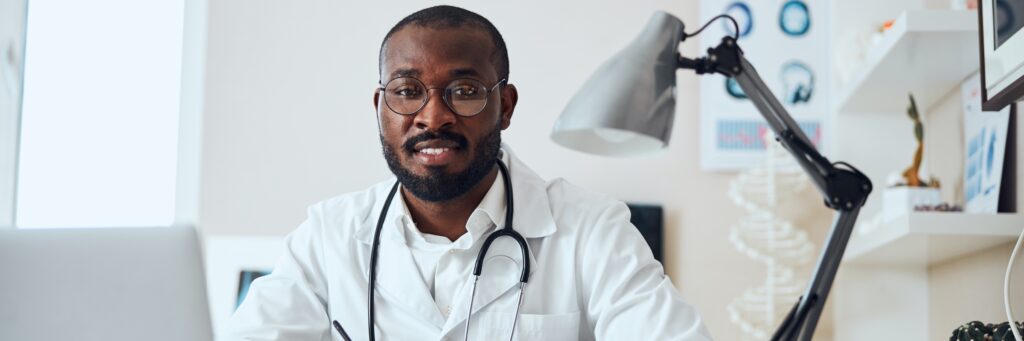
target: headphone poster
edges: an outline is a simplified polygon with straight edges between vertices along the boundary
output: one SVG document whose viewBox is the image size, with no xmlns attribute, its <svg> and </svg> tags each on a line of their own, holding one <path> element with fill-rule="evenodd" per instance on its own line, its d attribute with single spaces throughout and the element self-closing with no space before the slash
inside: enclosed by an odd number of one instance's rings
<svg viewBox="0 0 1024 341">
<path fill-rule="evenodd" d="M 739 33 L 738 44 L 765 83 L 815 145 L 821 150 L 828 108 L 826 98 L 828 59 L 826 40 L 826 1 L 798 0 L 703 0 L 700 5 L 701 25 L 714 17 L 723 13 L 735 18 Z M 749 168 L 763 161 L 767 137 L 772 144 L 774 135 L 763 118 L 733 79 L 720 75 L 702 75 L 700 79 L 701 169 L 708 171 L 734 171 Z M 725 18 L 714 22 L 699 36 L 700 52 L 717 45 L 724 36 L 736 34 L 733 23 Z M 698 29 L 694 25 L 688 31 Z"/>
</svg>

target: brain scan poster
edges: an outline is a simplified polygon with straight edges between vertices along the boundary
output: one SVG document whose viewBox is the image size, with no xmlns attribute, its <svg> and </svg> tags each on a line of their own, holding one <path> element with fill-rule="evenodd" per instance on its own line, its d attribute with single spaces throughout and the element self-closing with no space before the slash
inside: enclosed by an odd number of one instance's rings
<svg viewBox="0 0 1024 341">
<path fill-rule="evenodd" d="M 797 0 L 753 0 L 749 1 L 705 0 L 701 2 L 701 24 L 720 14 L 727 14 L 736 19 L 740 37 L 738 43 L 765 83 L 794 118 L 805 133 L 819 149 L 824 148 L 823 139 L 828 108 L 826 95 L 828 62 L 825 23 L 827 1 Z M 766 151 L 765 137 L 774 136 L 765 121 L 734 80 L 721 75 L 704 75 L 700 77 L 701 145 L 701 168 L 710 171 L 729 171 L 749 168 L 762 160 Z M 736 34 L 732 21 L 717 20 L 698 36 L 702 51 L 717 45 L 723 36 Z M 695 30 L 699 25 L 690 24 L 687 31 Z"/>
</svg>

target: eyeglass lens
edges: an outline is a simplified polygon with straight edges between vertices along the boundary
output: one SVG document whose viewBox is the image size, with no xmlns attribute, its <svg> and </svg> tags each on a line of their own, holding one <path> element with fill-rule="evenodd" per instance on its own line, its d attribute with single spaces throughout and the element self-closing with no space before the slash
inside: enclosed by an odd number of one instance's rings
<svg viewBox="0 0 1024 341">
<path fill-rule="evenodd" d="M 428 89 L 419 80 L 409 77 L 399 77 L 388 82 L 384 89 L 384 99 L 388 107 L 398 114 L 409 115 L 416 113 L 424 107 L 429 99 Z M 478 114 L 486 106 L 489 92 L 485 85 L 478 81 L 470 79 L 457 79 L 448 84 L 444 89 L 443 97 L 451 109 L 460 116 L 472 116 Z"/>
</svg>

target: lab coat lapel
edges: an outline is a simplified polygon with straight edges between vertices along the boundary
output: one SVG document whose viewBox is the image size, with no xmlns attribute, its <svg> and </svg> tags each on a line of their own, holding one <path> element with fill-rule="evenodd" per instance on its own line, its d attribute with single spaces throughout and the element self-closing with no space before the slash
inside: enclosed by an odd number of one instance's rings
<svg viewBox="0 0 1024 341">
<path fill-rule="evenodd" d="M 513 227 L 526 239 L 546 237 L 556 231 L 555 221 L 551 209 L 550 201 L 547 191 L 548 183 L 513 154 L 508 147 L 503 145 L 503 151 L 509 154 L 509 169 L 513 190 Z"/>
<path fill-rule="evenodd" d="M 379 251 L 378 276 L 376 284 L 378 292 L 381 296 L 385 297 L 388 304 L 399 306 L 439 327 L 444 324 L 444 319 L 424 282 L 420 276 L 408 247 L 393 240 L 382 240 Z M 382 301 L 378 297 L 378 302 Z"/>
<path fill-rule="evenodd" d="M 416 316 L 421 317 L 439 328 L 444 324 L 445 320 L 432 297 L 416 266 L 413 256 L 400 233 L 397 215 L 390 215 L 386 220 L 382 232 L 379 252 L 378 275 L 376 283 L 378 294 L 378 305 L 383 301 L 401 307 Z M 396 198 L 392 206 L 393 210 L 400 198 Z"/>
</svg>

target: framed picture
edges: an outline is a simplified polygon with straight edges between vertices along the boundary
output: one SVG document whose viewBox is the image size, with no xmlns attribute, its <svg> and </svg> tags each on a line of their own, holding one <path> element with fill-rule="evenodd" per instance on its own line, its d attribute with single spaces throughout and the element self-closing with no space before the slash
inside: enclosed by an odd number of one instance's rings
<svg viewBox="0 0 1024 341">
<path fill-rule="evenodd" d="M 978 5 L 981 72 L 982 109 L 986 111 L 997 111 L 1015 102 L 1024 98 L 1024 29 L 1024 1 L 1010 0 L 980 0 Z"/>
</svg>

